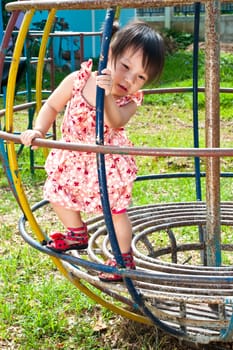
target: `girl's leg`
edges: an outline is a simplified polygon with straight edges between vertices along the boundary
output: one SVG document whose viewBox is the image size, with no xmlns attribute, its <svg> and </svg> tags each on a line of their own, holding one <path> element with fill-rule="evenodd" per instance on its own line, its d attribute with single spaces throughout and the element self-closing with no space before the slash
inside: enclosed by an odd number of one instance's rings
<svg viewBox="0 0 233 350">
<path fill-rule="evenodd" d="M 130 269 L 134 269 L 136 268 L 131 249 L 132 233 L 132 226 L 128 216 L 127 211 L 122 213 L 117 213 L 112 214 L 112 218 L 120 250 L 121 250 L 123 260 L 126 268 Z M 99 280 L 106 282 L 120 282 L 123 280 L 121 275 L 101 272 L 99 275 Z M 117 264 L 115 259 L 111 259 L 106 262 L 107 266 L 108 265 L 116 267 Z"/>
<path fill-rule="evenodd" d="M 81 217 L 80 212 L 74 211 L 73 210 L 64 208 L 55 204 L 51 203 L 53 209 L 57 215 L 58 217 L 66 228 L 78 228 L 83 226 L 83 223 Z"/>
<path fill-rule="evenodd" d="M 82 221 L 81 217 L 80 212 L 75 211 L 64 208 L 55 204 L 51 204 L 53 209 L 67 230 L 65 233 L 56 232 L 50 235 L 51 240 L 47 244 L 48 248 L 57 252 L 64 252 L 70 250 L 77 250 L 86 249 L 88 245 L 88 236 L 86 224 Z"/>
<path fill-rule="evenodd" d="M 132 234 L 132 227 L 131 222 L 128 216 L 127 212 L 125 212 L 121 213 L 113 214 L 112 217 L 115 230 L 119 246 L 121 253 L 127 253 L 129 252 L 131 248 Z"/>
</svg>

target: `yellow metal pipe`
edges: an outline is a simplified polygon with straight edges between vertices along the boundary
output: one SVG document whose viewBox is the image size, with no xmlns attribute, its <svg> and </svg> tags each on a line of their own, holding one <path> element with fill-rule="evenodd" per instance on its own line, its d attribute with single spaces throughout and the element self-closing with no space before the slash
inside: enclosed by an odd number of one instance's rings
<svg viewBox="0 0 233 350">
<path fill-rule="evenodd" d="M 30 24 L 33 17 L 35 10 L 30 10 L 25 15 L 16 40 L 14 52 L 13 53 L 11 66 L 9 72 L 7 91 L 6 98 L 6 131 L 13 133 L 14 129 L 13 124 L 13 113 L 16 82 L 19 64 L 22 51 L 28 30 Z M 28 220 L 31 224 L 33 231 L 35 231 L 41 240 L 45 237 L 43 236 L 39 227 L 32 213 L 30 208 L 24 191 L 22 185 L 18 168 L 17 158 L 15 150 L 15 144 L 12 142 L 8 142 L 7 147 L 9 166 L 11 171 L 12 177 L 20 206 Z"/>
<path fill-rule="evenodd" d="M 43 75 L 45 58 L 48 40 L 49 40 L 49 35 L 54 22 L 54 20 L 56 13 L 56 9 L 52 9 L 49 13 L 44 29 L 44 32 L 41 41 L 39 53 L 38 58 L 38 62 L 36 76 L 36 113 L 37 115 L 42 106 L 42 89 Z M 49 152 L 47 148 L 43 149 L 45 159 L 47 157 Z"/>
<path fill-rule="evenodd" d="M 36 112 L 38 113 L 42 106 L 42 83 L 43 79 L 44 59 L 46 54 L 47 44 L 49 39 L 49 35 L 54 22 L 54 20 L 56 13 L 56 9 L 52 9 L 49 14 L 44 28 L 44 32 L 41 41 L 39 53 L 38 57 L 38 61 L 36 79 Z"/>
<path fill-rule="evenodd" d="M 130 311 L 122 307 L 120 307 L 110 302 L 106 299 L 102 298 L 93 292 L 81 283 L 80 280 L 76 279 L 71 279 L 68 277 L 73 284 L 81 291 L 97 303 L 115 313 L 122 316 L 137 322 L 149 325 L 153 325 L 153 323 L 147 318 L 146 317 L 136 313 Z"/>
<path fill-rule="evenodd" d="M 27 35 L 28 29 L 35 11 L 36 10 L 29 10 L 25 15 L 16 40 L 15 47 L 12 58 L 11 66 L 10 67 L 8 81 L 6 97 L 6 132 L 13 132 L 13 110 L 15 94 L 17 74 L 21 56 L 25 40 Z"/>
</svg>

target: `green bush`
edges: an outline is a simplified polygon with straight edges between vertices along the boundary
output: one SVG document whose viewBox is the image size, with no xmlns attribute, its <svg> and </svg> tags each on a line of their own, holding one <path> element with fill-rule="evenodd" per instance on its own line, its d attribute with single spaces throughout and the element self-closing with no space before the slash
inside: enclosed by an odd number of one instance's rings
<svg viewBox="0 0 233 350">
<path fill-rule="evenodd" d="M 175 45 L 174 47 L 178 50 L 186 49 L 186 47 L 193 43 L 193 34 L 190 33 L 177 31 L 173 29 L 165 29 L 164 32 L 164 37 L 167 38 L 174 43 L 175 43 Z"/>
</svg>

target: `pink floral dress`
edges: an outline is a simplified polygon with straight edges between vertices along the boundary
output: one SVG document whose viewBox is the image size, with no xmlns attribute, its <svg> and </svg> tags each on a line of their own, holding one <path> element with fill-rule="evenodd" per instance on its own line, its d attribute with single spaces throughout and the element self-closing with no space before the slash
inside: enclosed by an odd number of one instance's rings
<svg viewBox="0 0 233 350">
<path fill-rule="evenodd" d="M 48 176 L 44 186 L 44 197 L 51 202 L 60 206 L 77 211 L 82 211 L 88 213 L 102 213 L 102 208 L 100 198 L 97 169 L 96 157 L 95 153 L 53 149 L 47 158 L 45 166 Z M 82 91 L 91 73 L 92 67 L 92 59 L 87 62 L 84 62 L 75 77 L 71 99 L 67 105 L 62 126 L 62 141 L 86 144 L 95 144 L 96 109 L 85 100 L 82 94 Z M 120 211 L 128 207 L 131 201 L 131 195 L 133 183 L 136 177 L 137 169 L 134 158 L 128 155 L 108 154 L 105 157 L 108 191 L 111 210 Z M 104 128 L 104 142 L 107 145 L 124 146 L 132 146 L 126 135 L 124 128 L 114 129 L 105 125 Z M 122 106 L 134 100 L 138 106 L 142 101 L 142 93 L 139 92 L 131 96 L 126 96 L 118 99 L 116 102 L 118 106 Z"/>
</svg>

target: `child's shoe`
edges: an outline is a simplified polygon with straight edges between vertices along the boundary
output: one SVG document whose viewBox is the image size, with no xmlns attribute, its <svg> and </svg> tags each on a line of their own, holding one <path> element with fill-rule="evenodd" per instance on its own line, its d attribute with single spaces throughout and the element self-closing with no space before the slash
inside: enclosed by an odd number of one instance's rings
<svg viewBox="0 0 233 350">
<path fill-rule="evenodd" d="M 122 282 L 123 280 L 122 276 L 117 274 L 113 274 L 102 272 L 99 275 L 99 279 L 104 282 Z M 124 261 L 126 270 L 127 269 L 136 269 L 136 266 L 133 257 L 131 249 L 130 251 L 131 252 L 122 254 L 122 257 Z M 114 267 L 117 267 L 117 263 L 115 259 L 110 259 L 104 264 L 106 265 Z"/>
<path fill-rule="evenodd" d="M 88 236 L 86 224 L 83 224 L 83 227 L 78 228 L 73 231 L 71 230 L 68 231 L 64 234 L 57 232 L 50 235 L 51 240 L 48 242 L 46 246 L 50 249 L 56 252 L 65 252 L 71 250 L 79 250 L 86 249 L 88 246 Z"/>
</svg>

